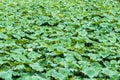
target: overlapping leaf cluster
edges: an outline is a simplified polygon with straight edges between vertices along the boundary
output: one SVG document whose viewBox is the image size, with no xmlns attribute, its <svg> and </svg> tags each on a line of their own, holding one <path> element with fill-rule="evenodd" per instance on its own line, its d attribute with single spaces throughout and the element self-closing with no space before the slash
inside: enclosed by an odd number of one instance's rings
<svg viewBox="0 0 120 80">
<path fill-rule="evenodd" d="M 0 0 L 0 79 L 7 80 L 90 80 L 104 80 L 108 79 L 111 80 L 119 80 L 120 78 L 120 20 L 120 5 L 118 1 L 112 0 L 18 0 Z"/>
</svg>

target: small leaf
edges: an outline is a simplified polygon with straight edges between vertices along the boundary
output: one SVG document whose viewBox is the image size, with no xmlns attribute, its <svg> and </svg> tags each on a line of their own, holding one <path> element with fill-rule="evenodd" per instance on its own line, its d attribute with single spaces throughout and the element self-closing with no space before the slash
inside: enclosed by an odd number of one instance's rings
<svg viewBox="0 0 120 80">
<path fill-rule="evenodd" d="M 41 66 L 40 65 L 39 63 L 32 63 L 34 64 L 29 64 L 29 66 L 33 69 L 37 71 L 41 71 L 40 72 L 44 70 L 45 69 Z"/>
<path fill-rule="evenodd" d="M 0 32 L 0 39 L 5 39 L 9 37 L 5 34 Z"/>
<path fill-rule="evenodd" d="M 15 45 L 15 41 L 11 39 L 9 39 L 4 43 L 6 47 L 7 46 L 11 46 Z"/>
<path fill-rule="evenodd" d="M 13 80 L 12 77 L 12 71 L 0 71 L 0 77 L 6 80 Z"/>
<path fill-rule="evenodd" d="M 103 73 L 109 76 L 109 77 L 113 77 L 119 73 L 116 71 L 111 70 L 107 68 L 103 68 L 102 73 Z"/>
<path fill-rule="evenodd" d="M 98 70 L 97 70 L 93 67 L 86 67 L 88 68 L 84 68 L 82 72 L 91 78 L 98 76 L 99 72 Z"/>
<path fill-rule="evenodd" d="M 31 52 L 26 55 L 31 59 L 36 59 L 42 56 L 40 55 L 42 54 L 38 54 L 37 52 Z"/>
</svg>

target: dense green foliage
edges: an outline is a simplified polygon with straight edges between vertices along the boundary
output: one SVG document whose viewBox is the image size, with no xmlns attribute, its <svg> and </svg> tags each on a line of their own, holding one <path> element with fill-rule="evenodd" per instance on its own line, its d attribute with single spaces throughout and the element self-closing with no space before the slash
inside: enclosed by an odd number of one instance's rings
<svg viewBox="0 0 120 80">
<path fill-rule="evenodd" d="M 120 3 L 114 0 L 0 0 L 0 79 L 7 80 L 120 80 Z"/>
</svg>

